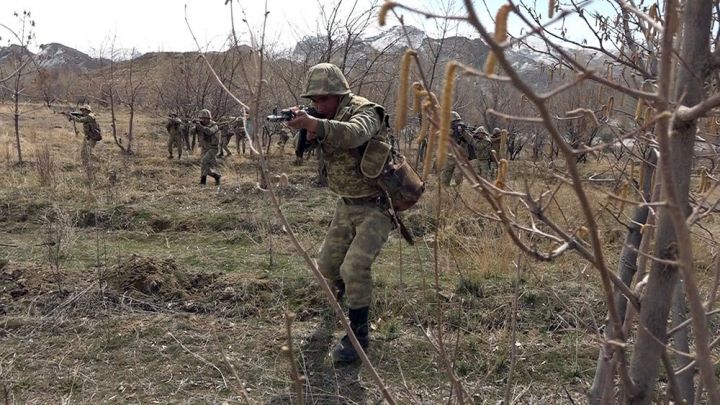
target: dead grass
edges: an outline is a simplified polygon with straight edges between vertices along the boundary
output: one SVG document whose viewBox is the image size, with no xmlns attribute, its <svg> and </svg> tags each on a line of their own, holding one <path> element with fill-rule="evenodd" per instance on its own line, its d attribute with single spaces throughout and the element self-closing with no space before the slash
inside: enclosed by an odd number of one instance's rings
<svg viewBox="0 0 720 405">
<path fill-rule="evenodd" d="M 80 157 L 81 140 L 63 118 L 40 109 L 23 134 L 23 148 L 47 153 L 54 165 L 54 188 L 41 185 L 48 181 L 39 166 L 12 167 L 14 147 L 6 121 L 0 121 L 0 144 L 6 144 L 0 177 L 0 241 L 8 246 L 0 250 L 0 385 L 11 403 L 98 402 L 131 402 L 216 403 L 240 401 L 238 387 L 244 386 L 253 402 L 290 403 L 293 388 L 282 352 L 284 310 L 296 312 L 293 335 L 301 371 L 307 378 L 306 397 L 310 403 L 375 403 L 382 397 L 357 366 L 334 368 L 325 355 L 341 332 L 307 269 L 292 248 L 262 190 L 256 188 L 256 173 L 250 157 L 236 154 L 222 162 L 223 188 L 198 187 L 198 152 L 179 161 L 167 161 L 160 123 L 149 116 L 138 116 L 135 157 L 122 157 L 108 137 L 95 148 L 94 183 L 90 190 Z M 450 387 L 434 351 L 424 337 L 424 329 L 436 325 L 440 313 L 456 370 L 477 403 L 494 403 L 501 397 L 509 363 L 508 331 L 516 250 L 492 221 L 470 218 L 467 206 L 484 213 L 489 207 L 464 184 L 459 195 L 446 194 L 439 223 L 434 214 L 434 180 L 418 209 L 408 212 L 405 220 L 419 240 L 416 247 L 407 246 L 394 232 L 373 268 L 376 281 L 370 357 L 400 403 L 447 403 Z M 522 278 L 518 322 L 518 361 L 513 392 L 519 403 L 569 403 L 565 388 L 579 404 L 591 380 L 598 344 L 596 332 L 606 317 L 595 272 L 571 253 L 551 263 L 529 262 Z M 313 255 L 318 251 L 336 201 L 328 190 L 313 187 L 314 163 L 295 168 L 290 147 L 283 154 L 276 150 L 269 163 L 274 173 L 287 172 L 291 185 L 279 192 L 282 206 L 302 243 Z M 562 225 L 572 227 L 582 225 L 573 192 L 563 185 L 549 211 Z M 558 179 L 544 177 L 523 163 L 511 162 L 512 188 L 521 189 L 526 178 L 534 191 Z M 610 252 L 619 250 L 621 225 L 601 214 L 602 237 Z M 436 225 L 441 224 L 440 290 L 435 290 L 432 255 Z M 715 251 L 698 238 L 698 264 L 707 268 Z M 53 257 L 45 246 L 51 226 L 65 243 Z M 606 185 L 593 188 L 593 203 L 599 210 Z M 108 134 L 108 114 L 101 110 L 97 113 L 104 132 Z"/>
</svg>

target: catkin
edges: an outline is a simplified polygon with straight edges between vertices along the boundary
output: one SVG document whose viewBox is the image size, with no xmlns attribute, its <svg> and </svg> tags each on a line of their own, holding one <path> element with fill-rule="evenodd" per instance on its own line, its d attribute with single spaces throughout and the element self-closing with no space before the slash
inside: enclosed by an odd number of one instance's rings
<svg viewBox="0 0 720 405">
<path fill-rule="evenodd" d="M 379 25 L 381 26 L 385 26 L 387 13 L 395 7 L 398 4 L 392 1 L 386 1 L 382 6 L 379 12 L 378 18 L 379 20 Z"/>
<path fill-rule="evenodd" d="M 418 135 L 418 145 L 419 145 L 424 141 L 427 136 L 428 130 L 429 127 L 430 129 L 430 117 L 426 110 L 424 115 L 423 113 L 422 121 L 420 124 L 420 132 Z M 430 101 L 426 101 L 425 104 L 429 109 L 430 106 Z"/>
<path fill-rule="evenodd" d="M 445 71 L 445 76 L 444 81 L 440 115 L 440 122 L 438 146 L 437 164 L 438 168 L 444 167 L 446 161 L 450 139 L 451 110 L 452 106 L 456 72 L 458 66 L 456 62 L 452 61 L 447 63 Z"/>
<path fill-rule="evenodd" d="M 396 101 L 394 133 L 399 134 L 400 132 L 405 126 L 407 122 L 407 106 L 408 102 L 407 98 L 408 88 L 408 82 L 411 60 L 412 56 L 416 54 L 415 51 L 410 50 L 406 50 L 401 59 L 400 74 L 400 80 L 398 88 L 398 92 Z"/>
<path fill-rule="evenodd" d="M 512 9 L 512 5 L 506 4 L 499 8 L 496 17 L 496 28 L 494 36 L 494 40 L 498 45 L 507 39 L 507 22 L 510 10 Z M 489 75 L 494 73 L 497 61 L 497 57 L 495 53 L 491 51 L 488 55 L 484 68 L 484 72 Z"/>
<path fill-rule="evenodd" d="M 620 202 L 619 207 L 619 211 L 622 212 L 624 208 L 625 204 L 625 198 L 626 200 L 628 195 L 629 189 L 629 181 L 624 181 L 622 187 L 620 194 L 621 199 Z"/>
<path fill-rule="evenodd" d="M 429 131 L 428 137 L 428 141 L 424 158 L 423 167 L 423 181 L 426 180 L 430 172 L 433 153 L 438 135 L 437 131 L 433 129 Z"/>
<path fill-rule="evenodd" d="M 496 177 L 495 186 L 501 189 L 505 188 L 506 183 L 507 179 L 508 163 L 506 159 L 500 159 L 498 166 L 497 179 Z"/>
<path fill-rule="evenodd" d="M 637 166 L 639 166 L 639 177 L 638 181 L 639 187 L 641 193 L 643 192 L 644 188 L 645 178 L 644 180 L 645 172 L 645 163 L 641 163 Z"/>
<path fill-rule="evenodd" d="M 643 125 L 648 125 L 646 124 L 650 123 L 654 116 L 653 109 L 649 107 L 645 110 L 645 112 L 643 120 Z"/>
<path fill-rule="evenodd" d="M 637 122 L 641 119 L 643 110 L 643 106 L 644 102 L 643 98 L 639 98 L 636 105 L 636 108 L 634 116 L 635 121 Z"/>
<path fill-rule="evenodd" d="M 504 159 L 508 157 L 506 155 L 507 153 L 507 144 L 508 134 L 507 130 L 503 129 L 501 132 L 500 142 L 498 154 L 500 159 Z"/>
<path fill-rule="evenodd" d="M 606 116 L 608 119 L 612 117 L 613 112 L 614 108 L 614 97 L 612 96 L 608 99 L 607 106 L 607 112 Z"/>
<path fill-rule="evenodd" d="M 549 0 L 548 5 L 548 17 L 551 18 L 554 16 L 555 6 L 555 1 L 553 0 Z"/>
<path fill-rule="evenodd" d="M 421 113 L 422 102 L 423 98 L 427 96 L 427 91 L 425 91 L 421 83 L 415 81 L 412 86 L 413 90 L 413 111 L 416 115 Z"/>
</svg>

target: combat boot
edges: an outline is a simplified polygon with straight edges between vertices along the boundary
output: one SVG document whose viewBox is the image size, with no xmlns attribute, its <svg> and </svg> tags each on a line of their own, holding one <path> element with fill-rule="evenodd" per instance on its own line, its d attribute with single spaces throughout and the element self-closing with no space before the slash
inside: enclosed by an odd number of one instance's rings
<svg viewBox="0 0 720 405">
<path fill-rule="evenodd" d="M 200 180 L 200 185 L 206 185 L 207 176 L 203 175 L 201 175 Z"/>
<path fill-rule="evenodd" d="M 350 309 L 348 313 L 352 330 L 355 334 L 363 350 L 367 350 L 369 346 L 369 325 L 368 321 L 369 313 L 369 307 L 365 307 L 358 309 Z M 346 334 L 335 347 L 332 352 L 332 357 L 334 362 L 343 363 L 351 363 L 359 359 L 359 355 L 352 344 L 349 337 Z"/>
<path fill-rule="evenodd" d="M 218 186 L 220 185 L 220 180 L 222 176 L 218 173 L 211 173 L 213 174 L 209 174 L 215 179 L 215 185 Z"/>
</svg>

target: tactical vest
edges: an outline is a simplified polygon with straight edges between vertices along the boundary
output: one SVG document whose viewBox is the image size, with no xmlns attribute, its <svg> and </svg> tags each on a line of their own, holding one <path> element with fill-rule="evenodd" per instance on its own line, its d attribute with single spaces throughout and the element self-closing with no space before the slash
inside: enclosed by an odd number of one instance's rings
<svg viewBox="0 0 720 405">
<path fill-rule="evenodd" d="M 354 198 L 374 196 L 383 193 L 375 179 L 368 178 L 360 172 L 360 159 L 363 153 L 365 145 L 353 149 L 339 148 L 323 143 L 322 145 L 327 171 L 329 189 L 341 196 Z M 378 130 L 371 138 L 387 142 L 387 138 L 383 129 L 382 123 L 385 113 L 384 108 L 364 98 L 350 94 L 347 98 L 342 100 L 333 119 L 337 121 L 348 122 L 360 109 L 374 109 L 378 115 Z"/>
</svg>

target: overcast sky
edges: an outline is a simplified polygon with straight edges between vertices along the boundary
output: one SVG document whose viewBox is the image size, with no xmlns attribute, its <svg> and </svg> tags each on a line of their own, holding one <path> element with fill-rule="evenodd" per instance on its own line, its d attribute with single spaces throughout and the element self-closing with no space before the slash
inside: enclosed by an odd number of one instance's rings
<svg viewBox="0 0 720 405">
<path fill-rule="evenodd" d="M 36 45 L 57 42 L 96 56 L 100 49 L 107 48 L 110 42 L 115 38 L 115 48 L 135 49 L 142 53 L 153 51 L 190 51 L 196 48 L 185 22 L 185 6 L 192 29 L 203 46 L 214 50 L 225 49 L 224 44 L 231 27 L 230 8 L 221 0 L 0 0 L 0 22 L 13 28 L 20 26 L 12 12 L 30 11 L 35 22 Z M 320 17 L 320 3 L 334 5 L 337 0 L 268 0 L 269 22 L 267 36 L 270 43 L 286 44 L 289 49 L 302 37 L 316 32 Z M 243 8 L 253 31 L 258 32 L 262 21 L 264 3 L 260 0 L 233 0 L 240 41 L 249 42 L 245 24 L 241 21 Z M 503 0 L 486 0 L 487 6 L 481 1 L 476 1 L 476 7 L 491 31 L 495 28 L 488 17 L 487 9 L 494 11 L 502 4 Z M 408 16 L 406 12 L 406 24 L 415 25 L 433 35 L 434 24 L 421 17 Z M 447 1 L 431 0 L 408 0 L 407 4 L 425 8 L 436 8 Z M 466 25 L 459 25 L 456 33 L 472 36 L 472 32 Z M 3 45 L 7 45 L 8 33 L 0 30 Z M 366 8 L 373 0 L 359 0 L 360 7 Z M 372 30 L 379 30 L 374 16 Z M 537 6 L 547 7 L 547 1 L 542 1 Z M 389 24 L 396 25 L 396 20 L 388 19 Z M 463 2 L 455 0 L 456 8 Z M 345 4 L 352 4 L 353 0 L 345 0 Z"/>
</svg>

